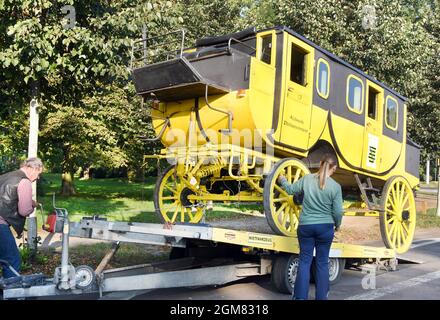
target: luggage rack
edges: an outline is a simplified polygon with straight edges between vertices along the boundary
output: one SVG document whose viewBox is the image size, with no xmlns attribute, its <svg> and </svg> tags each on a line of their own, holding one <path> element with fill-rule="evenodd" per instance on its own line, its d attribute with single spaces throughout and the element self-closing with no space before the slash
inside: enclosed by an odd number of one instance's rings
<svg viewBox="0 0 440 320">
<path fill-rule="evenodd" d="M 132 46 L 130 67 L 132 70 L 149 64 L 149 59 L 153 60 L 168 60 L 171 58 L 181 58 L 183 54 L 186 30 L 182 29 L 147 38 L 145 34 L 143 38 L 133 41 Z M 170 49 L 166 46 L 180 44 L 180 46 L 176 49 Z M 168 41 L 161 41 L 161 39 L 166 39 L 170 36 L 175 37 Z M 149 45 L 149 42 L 155 43 Z"/>
</svg>

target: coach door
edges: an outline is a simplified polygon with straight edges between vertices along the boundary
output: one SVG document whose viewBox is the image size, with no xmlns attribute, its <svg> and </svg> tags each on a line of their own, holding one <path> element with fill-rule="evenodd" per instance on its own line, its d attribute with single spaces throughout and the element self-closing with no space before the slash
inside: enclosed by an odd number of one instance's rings
<svg viewBox="0 0 440 320">
<path fill-rule="evenodd" d="M 309 135 L 311 116 L 311 110 L 313 90 L 314 49 L 300 40 L 292 36 L 288 35 L 287 42 L 287 57 L 285 73 L 284 107 L 282 112 L 281 133 L 280 142 L 286 145 L 301 149 L 307 149 L 309 142 Z"/>
<path fill-rule="evenodd" d="M 382 134 L 383 109 L 384 101 L 384 92 L 381 87 L 368 80 L 367 79 L 366 102 L 365 126 L 364 143 L 362 165 L 364 169 L 375 172 L 379 172 L 381 169 L 381 161 L 382 153 L 386 151 L 383 150 L 383 144 L 381 140 Z"/>
</svg>

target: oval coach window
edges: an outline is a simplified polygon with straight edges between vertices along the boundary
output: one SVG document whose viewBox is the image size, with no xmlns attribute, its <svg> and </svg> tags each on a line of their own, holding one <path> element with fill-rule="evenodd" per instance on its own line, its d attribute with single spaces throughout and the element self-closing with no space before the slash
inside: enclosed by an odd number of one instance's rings
<svg viewBox="0 0 440 320">
<path fill-rule="evenodd" d="M 386 125 L 391 129 L 396 130 L 397 128 L 397 121 L 398 105 L 397 101 L 393 98 L 389 96 L 388 95 L 386 102 Z"/>
<path fill-rule="evenodd" d="M 363 100 L 363 85 L 362 81 L 358 78 L 352 75 L 350 75 L 347 81 L 347 104 L 350 110 L 357 113 L 361 113 L 363 108 L 363 104 L 362 106 Z"/>
<path fill-rule="evenodd" d="M 318 93 L 322 98 L 327 99 L 329 95 L 330 74 L 329 65 L 325 60 L 321 59 L 318 60 L 317 76 L 317 80 L 316 84 Z"/>
</svg>

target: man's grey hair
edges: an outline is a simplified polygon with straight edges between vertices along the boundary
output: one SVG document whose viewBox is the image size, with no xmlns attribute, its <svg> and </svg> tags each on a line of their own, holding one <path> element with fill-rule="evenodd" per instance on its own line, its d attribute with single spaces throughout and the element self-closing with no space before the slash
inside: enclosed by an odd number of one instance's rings
<svg viewBox="0 0 440 320">
<path fill-rule="evenodd" d="M 31 157 L 21 162 L 20 168 L 28 167 L 36 169 L 43 169 L 43 167 L 44 167 L 41 159 L 36 157 Z"/>
</svg>

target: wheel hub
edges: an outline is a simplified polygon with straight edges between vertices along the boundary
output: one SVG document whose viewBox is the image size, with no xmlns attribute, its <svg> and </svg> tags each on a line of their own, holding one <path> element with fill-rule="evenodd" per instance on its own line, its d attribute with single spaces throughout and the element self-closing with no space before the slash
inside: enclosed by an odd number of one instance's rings
<svg viewBox="0 0 440 320">
<path fill-rule="evenodd" d="M 402 213 L 402 220 L 405 221 L 409 220 L 410 212 L 408 210 L 404 210 Z"/>
<path fill-rule="evenodd" d="M 298 258 L 293 258 L 288 268 L 288 280 L 292 287 L 294 286 L 296 279 L 297 272 L 298 268 L 299 260 Z"/>
<path fill-rule="evenodd" d="M 188 198 L 189 195 L 195 195 L 194 191 L 186 187 L 181 191 L 180 195 L 180 199 L 182 206 L 187 207 L 189 207 L 193 205 Z"/>
<path fill-rule="evenodd" d="M 338 266 L 336 260 L 330 258 L 329 261 L 329 271 L 330 279 L 333 281 L 338 271 Z"/>
</svg>

